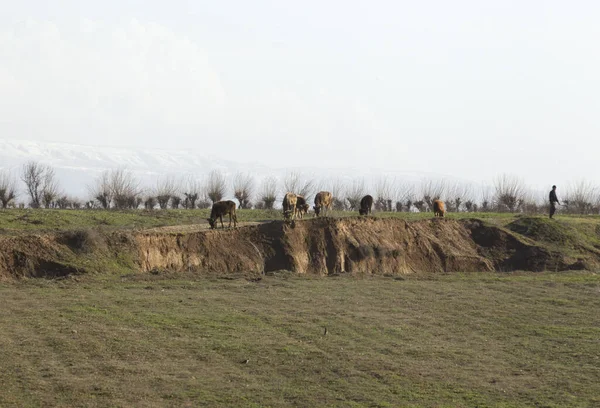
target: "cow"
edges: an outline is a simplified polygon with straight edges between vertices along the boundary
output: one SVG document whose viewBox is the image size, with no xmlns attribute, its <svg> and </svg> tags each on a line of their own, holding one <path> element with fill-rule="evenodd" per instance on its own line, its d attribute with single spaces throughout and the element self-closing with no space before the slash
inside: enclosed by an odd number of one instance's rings
<svg viewBox="0 0 600 408">
<path fill-rule="evenodd" d="M 284 219 L 288 220 L 289 219 L 294 220 L 296 211 L 297 199 L 296 194 L 288 192 L 284 197 L 282 204 L 283 210 Z"/>
<path fill-rule="evenodd" d="M 443 201 L 439 200 L 434 200 L 433 205 L 433 206 L 434 217 L 444 217 L 446 212 L 445 205 Z"/>
<path fill-rule="evenodd" d="M 308 212 L 310 206 L 306 203 L 306 199 L 302 196 L 301 195 L 297 195 L 296 212 L 296 216 L 301 219 L 302 219 L 304 215 Z"/>
<path fill-rule="evenodd" d="M 326 191 L 321 191 L 315 196 L 314 203 L 315 216 L 318 217 L 323 210 L 323 217 L 326 213 L 330 208 L 333 200 L 332 194 Z"/>
<path fill-rule="evenodd" d="M 360 204 L 359 214 L 362 215 L 370 215 L 373 203 L 373 197 L 370 195 L 366 195 L 361 199 Z"/>
<path fill-rule="evenodd" d="M 232 200 L 228 200 L 224 201 L 215 202 L 212 207 L 211 211 L 210 218 L 207 219 L 212 229 L 216 228 L 217 219 L 220 219 L 222 227 L 224 229 L 223 220 L 223 215 L 229 215 L 229 228 L 231 228 L 231 223 L 233 219 L 234 224 L 234 228 L 237 227 L 236 204 Z"/>
</svg>

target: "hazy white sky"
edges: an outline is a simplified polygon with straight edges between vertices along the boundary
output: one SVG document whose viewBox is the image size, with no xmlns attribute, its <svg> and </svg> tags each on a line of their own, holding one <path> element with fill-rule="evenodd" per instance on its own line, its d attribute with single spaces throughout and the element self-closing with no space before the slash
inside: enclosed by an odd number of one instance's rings
<svg viewBox="0 0 600 408">
<path fill-rule="evenodd" d="M 0 136 L 6 138 L 117 146 L 138 146 L 177 149 L 196 149 L 232 160 L 259 162 L 279 168 L 283 165 L 333 167 L 364 165 L 395 170 L 429 171 L 476 180 L 489 179 L 501 172 L 520 174 L 529 182 L 547 185 L 585 177 L 600 183 L 600 175 L 596 170 L 600 125 L 600 2 L 592 1 L 331 1 L 163 1 L 139 0 L 67 1 L 0 0 Z"/>
</svg>

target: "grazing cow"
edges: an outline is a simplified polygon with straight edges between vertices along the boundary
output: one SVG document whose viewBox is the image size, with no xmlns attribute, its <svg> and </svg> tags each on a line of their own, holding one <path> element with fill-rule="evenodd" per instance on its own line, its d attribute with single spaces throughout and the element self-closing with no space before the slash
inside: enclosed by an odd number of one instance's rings
<svg viewBox="0 0 600 408">
<path fill-rule="evenodd" d="M 360 204 L 359 214 L 362 215 L 369 215 L 371 212 L 372 207 L 373 203 L 373 197 L 370 195 L 366 195 L 361 199 Z"/>
<path fill-rule="evenodd" d="M 302 219 L 305 214 L 307 214 L 308 210 L 309 210 L 309 205 L 306 203 L 306 199 L 302 196 L 301 195 L 297 195 L 296 212 L 296 216 L 301 219 Z"/>
<path fill-rule="evenodd" d="M 284 197 L 282 204 L 283 210 L 284 219 L 288 220 L 289 219 L 294 220 L 296 211 L 297 199 L 296 194 L 288 192 Z"/>
<path fill-rule="evenodd" d="M 229 228 L 231 228 L 231 223 L 233 218 L 234 225 L 234 229 L 237 225 L 236 206 L 234 201 L 228 200 L 226 201 L 220 201 L 213 204 L 210 216 L 211 217 L 207 219 L 212 229 L 214 229 L 217 223 L 217 217 L 221 222 L 222 228 L 224 228 L 223 221 L 223 215 L 229 215 Z"/>
<path fill-rule="evenodd" d="M 330 209 L 333 200 L 332 193 L 325 191 L 320 191 L 315 197 L 314 204 L 315 216 L 319 216 L 322 210 L 325 217 L 326 211 Z"/>
<path fill-rule="evenodd" d="M 436 217 L 444 217 L 446 212 L 445 205 L 443 201 L 439 200 L 435 200 L 433 203 L 433 209 L 435 218 Z"/>
</svg>

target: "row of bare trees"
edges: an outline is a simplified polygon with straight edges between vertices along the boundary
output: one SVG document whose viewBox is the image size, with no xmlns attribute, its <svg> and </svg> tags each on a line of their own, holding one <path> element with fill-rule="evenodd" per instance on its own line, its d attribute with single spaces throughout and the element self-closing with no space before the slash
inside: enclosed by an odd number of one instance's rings
<svg viewBox="0 0 600 408">
<path fill-rule="evenodd" d="M 25 193 L 29 200 L 29 207 L 36 208 L 44 207 L 49 208 L 55 205 L 60 198 L 58 184 L 53 167 L 34 162 L 29 162 L 23 166 L 19 179 L 25 184 Z M 17 184 L 17 178 L 12 174 L 6 171 L 0 171 L 0 202 L 3 208 L 7 208 L 15 205 L 15 201 L 18 197 L 19 191 Z"/>
<path fill-rule="evenodd" d="M 180 179 L 170 176 L 160 178 L 152 188 L 144 187 L 134 173 L 125 169 L 106 170 L 88 188 L 90 199 L 84 202 L 61 193 L 54 170 L 49 166 L 31 161 L 22 167 L 19 177 L 0 169 L 0 205 L 4 208 L 25 205 L 25 200 L 30 208 L 77 208 L 128 209 L 207 208 L 213 203 L 226 198 L 235 198 L 240 208 L 274 209 L 285 193 L 289 191 L 302 195 L 310 202 L 319 190 L 331 191 L 334 197 L 333 208 L 340 211 L 357 211 L 361 198 L 366 194 L 373 194 L 375 211 L 386 212 L 415 212 L 430 211 L 436 198 L 444 200 L 450 212 L 522 212 L 533 213 L 547 211 L 547 192 L 534 193 L 521 178 L 505 174 L 498 176 L 491 185 L 477 188 L 472 185 L 444 180 L 424 180 L 420 183 L 408 183 L 383 176 L 374 182 L 368 183 L 363 179 L 335 179 L 319 182 L 313 177 L 305 177 L 297 172 L 290 172 L 281 179 L 269 176 L 257 183 L 251 174 L 238 173 L 230 180 L 218 170 L 212 171 L 202 181 L 192 177 Z M 589 181 L 579 181 L 559 191 L 564 213 L 600 214 L 600 188 Z M 25 185 L 21 191 L 18 187 L 18 179 Z M 15 204 L 18 197 L 22 198 L 21 204 Z"/>
</svg>

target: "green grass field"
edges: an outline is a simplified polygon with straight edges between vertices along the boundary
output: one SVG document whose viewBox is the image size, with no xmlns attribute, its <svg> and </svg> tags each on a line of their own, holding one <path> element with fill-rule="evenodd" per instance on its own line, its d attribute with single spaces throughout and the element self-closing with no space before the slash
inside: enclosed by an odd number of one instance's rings
<svg viewBox="0 0 600 408">
<path fill-rule="evenodd" d="M 0 341 L 0 407 L 34 407 L 177 406 L 278 407 L 357 406 L 380 407 L 419 406 L 480 407 L 491 406 L 600 407 L 600 276 L 596 273 L 464 274 L 403 277 L 351 277 L 305 278 L 284 274 L 252 282 L 244 279 L 213 279 L 179 275 L 109 275 L 58 280 L 30 280 L 1 284 Z"/>
</svg>

